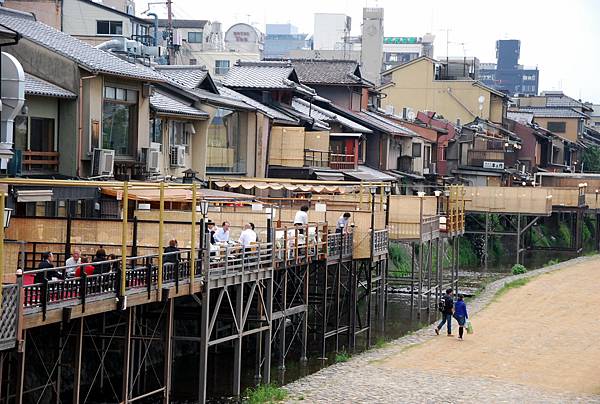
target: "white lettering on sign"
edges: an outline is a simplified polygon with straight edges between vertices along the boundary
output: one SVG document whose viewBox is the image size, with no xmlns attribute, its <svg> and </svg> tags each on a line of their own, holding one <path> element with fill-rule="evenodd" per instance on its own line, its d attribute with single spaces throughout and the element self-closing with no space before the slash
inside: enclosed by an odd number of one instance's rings
<svg viewBox="0 0 600 404">
<path fill-rule="evenodd" d="M 504 169 L 504 163 L 502 162 L 494 162 L 484 161 L 483 164 L 483 168 L 494 169 Z"/>
</svg>

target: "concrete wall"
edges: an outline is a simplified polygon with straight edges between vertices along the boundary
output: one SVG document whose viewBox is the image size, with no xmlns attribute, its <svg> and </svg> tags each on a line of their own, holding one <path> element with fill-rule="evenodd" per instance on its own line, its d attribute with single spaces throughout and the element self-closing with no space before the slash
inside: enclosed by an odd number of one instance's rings
<svg viewBox="0 0 600 404">
<path fill-rule="evenodd" d="M 378 85 L 380 82 L 380 73 L 382 69 L 383 55 L 383 39 L 384 31 L 383 26 L 384 12 L 384 8 L 363 8 L 363 15 L 362 38 L 361 49 L 362 53 L 361 58 L 363 77 L 372 82 Z"/>
<path fill-rule="evenodd" d="M 458 118 L 463 122 L 473 121 L 477 116 L 500 123 L 502 122 L 503 106 L 501 99 L 487 90 L 476 85 L 470 80 L 434 80 L 434 65 L 430 60 L 422 59 L 391 72 L 391 80 L 393 84 L 380 90 L 388 97 L 382 99 L 382 108 L 392 104 L 396 111 L 401 111 L 403 107 L 409 107 L 416 111 L 435 111 L 449 121 L 454 121 Z M 480 114 L 478 100 L 480 96 L 484 97 L 483 109 Z"/>
<path fill-rule="evenodd" d="M 31 12 L 36 15 L 36 19 L 59 30 L 61 29 L 61 0 L 6 0 L 4 5 L 8 8 L 27 12 Z"/>
<path fill-rule="evenodd" d="M 257 53 L 224 52 L 206 51 L 192 51 L 182 46 L 182 52 L 178 52 L 176 56 L 176 64 L 181 64 L 190 65 L 190 59 L 196 59 L 198 66 L 206 66 L 212 76 L 223 77 L 222 75 L 217 75 L 215 72 L 215 60 L 230 60 L 230 67 L 234 65 L 237 60 L 249 60 L 256 61 L 260 60 L 260 55 Z"/>
<path fill-rule="evenodd" d="M 578 126 L 579 118 L 548 118 L 534 117 L 534 121 L 540 126 L 544 128 L 548 129 L 548 122 L 566 122 L 566 128 L 565 133 L 558 133 L 552 132 L 558 136 L 573 142 L 577 142 L 578 136 Z"/>
<path fill-rule="evenodd" d="M 132 34 L 132 24 L 129 18 L 87 3 L 76 0 L 63 0 L 63 30 L 64 32 L 75 36 L 90 43 L 95 44 L 108 40 L 116 35 L 97 35 L 97 20 L 122 21 L 122 36 L 130 37 Z"/>
<path fill-rule="evenodd" d="M 328 86 L 310 85 L 319 95 L 330 100 L 337 105 L 352 110 L 361 110 L 361 89 L 349 86 Z"/>
</svg>

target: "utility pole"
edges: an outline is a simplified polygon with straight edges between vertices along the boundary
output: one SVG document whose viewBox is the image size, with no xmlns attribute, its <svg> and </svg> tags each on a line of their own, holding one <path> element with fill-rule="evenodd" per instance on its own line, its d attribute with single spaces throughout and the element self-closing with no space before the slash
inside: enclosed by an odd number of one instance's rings
<svg viewBox="0 0 600 404">
<path fill-rule="evenodd" d="M 167 0 L 166 3 L 167 3 L 168 23 L 167 29 L 168 33 L 167 45 L 168 49 L 168 65 L 173 64 L 174 55 L 173 34 L 172 8 L 172 0 Z"/>
</svg>

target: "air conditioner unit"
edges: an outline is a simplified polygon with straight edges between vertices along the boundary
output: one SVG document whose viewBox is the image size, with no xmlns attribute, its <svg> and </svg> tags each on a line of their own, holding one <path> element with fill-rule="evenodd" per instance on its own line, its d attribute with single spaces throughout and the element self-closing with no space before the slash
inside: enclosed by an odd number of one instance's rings
<svg viewBox="0 0 600 404">
<path fill-rule="evenodd" d="M 92 167 L 92 177 L 103 176 L 113 176 L 114 161 L 115 151 L 107 149 L 100 149 L 96 148 L 93 150 Z"/>
<path fill-rule="evenodd" d="M 161 154 L 160 149 L 150 148 L 142 148 L 142 151 L 140 161 L 141 163 L 145 163 L 146 171 L 151 173 L 155 173 L 160 170 L 160 166 Z"/>
<path fill-rule="evenodd" d="M 170 160 L 171 166 L 178 167 L 185 167 L 185 155 L 186 151 L 185 146 L 172 146 L 170 152 Z"/>
</svg>

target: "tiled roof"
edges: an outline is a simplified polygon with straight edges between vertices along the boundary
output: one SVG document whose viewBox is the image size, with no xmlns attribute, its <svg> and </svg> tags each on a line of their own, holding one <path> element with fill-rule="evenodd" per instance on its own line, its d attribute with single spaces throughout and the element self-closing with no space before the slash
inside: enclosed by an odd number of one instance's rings
<svg viewBox="0 0 600 404">
<path fill-rule="evenodd" d="M 155 91 L 153 95 L 151 96 L 150 101 L 151 108 L 157 112 L 172 115 L 176 115 L 188 117 L 192 117 L 198 119 L 209 119 L 209 114 L 204 111 L 198 109 L 190 106 L 179 100 L 159 91 Z"/>
<path fill-rule="evenodd" d="M 31 95 L 52 97 L 61 98 L 76 98 L 76 94 L 75 94 L 70 91 L 53 84 L 25 72 L 25 93 Z"/>
<path fill-rule="evenodd" d="M 225 97 L 231 98 L 245 103 L 258 110 L 278 122 L 282 122 L 292 124 L 297 124 L 300 122 L 298 120 L 279 111 L 255 100 L 240 93 L 223 86 L 219 86 L 218 88 L 221 95 Z"/>
<path fill-rule="evenodd" d="M 223 85 L 229 87 L 240 88 L 293 89 L 295 84 L 290 80 L 294 70 L 290 63 L 282 62 L 269 62 L 257 63 L 243 62 L 232 66 L 222 81 Z"/>
<path fill-rule="evenodd" d="M 151 68 L 141 65 L 128 62 L 108 52 L 103 51 L 73 37 L 20 13 L 18 14 L 4 8 L 0 13 L 0 24 L 18 32 L 25 38 L 35 43 L 74 61 L 85 69 L 95 73 L 101 73 L 124 77 L 153 81 L 162 81 L 161 76 Z"/>
<path fill-rule="evenodd" d="M 313 116 L 310 116 L 296 109 L 291 106 L 282 104 L 277 104 L 277 108 L 297 118 L 301 121 L 307 122 L 312 125 L 312 130 L 331 130 L 327 122 L 322 121 L 317 118 Z"/>
<path fill-rule="evenodd" d="M 227 74 L 222 81 L 223 85 L 231 88 L 250 89 L 254 88 L 263 89 L 282 89 L 295 90 L 299 92 L 311 95 L 315 94 L 314 90 L 306 86 L 299 83 L 294 68 L 289 62 L 275 61 L 238 61 L 235 65 L 231 67 Z"/>
<path fill-rule="evenodd" d="M 156 70 L 173 81 L 187 88 L 196 88 L 204 81 L 208 74 L 208 71 L 198 66 L 182 65 L 173 66 L 167 65 L 156 66 Z"/>
<path fill-rule="evenodd" d="M 337 123 L 355 132 L 366 133 L 372 133 L 371 130 L 351 120 L 313 104 L 311 106 L 309 102 L 299 98 L 294 98 L 292 102 L 292 107 L 298 111 L 322 121 L 330 123 Z"/>
<path fill-rule="evenodd" d="M 585 113 L 580 112 L 573 108 L 560 108 L 552 107 L 554 108 L 536 107 L 520 107 L 518 112 L 526 112 L 533 113 L 534 117 L 542 117 L 565 118 L 589 118 Z"/>
<path fill-rule="evenodd" d="M 299 59 L 291 61 L 300 81 L 306 84 L 332 84 L 361 85 L 365 83 L 360 76 L 360 69 L 358 63 L 352 60 L 330 60 L 308 59 Z"/>
<path fill-rule="evenodd" d="M 214 104 L 221 107 L 236 109 L 247 110 L 254 110 L 255 108 L 243 102 L 236 99 L 218 94 L 215 94 L 202 89 L 188 89 L 188 92 L 196 96 L 207 103 Z"/>
<path fill-rule="evenodd" d="M 333 104 L 321 105 L 326 109 L 345 116 L 345 117 L 354 121 L 371 129 L 394 135 L 407 136 L 419 136 L 414 132 L 399 125 L 399 124 L 374 113 L 366 111 L 355 111 Z"/>
<path fill-rule="evenodd" d="M 507 115 L 508 118 L 517 122 L 521 122 L 532 123 L 533 115 L 533 113 L 524 111 L 509 111 L 508 110 Z"/>
</svg>

